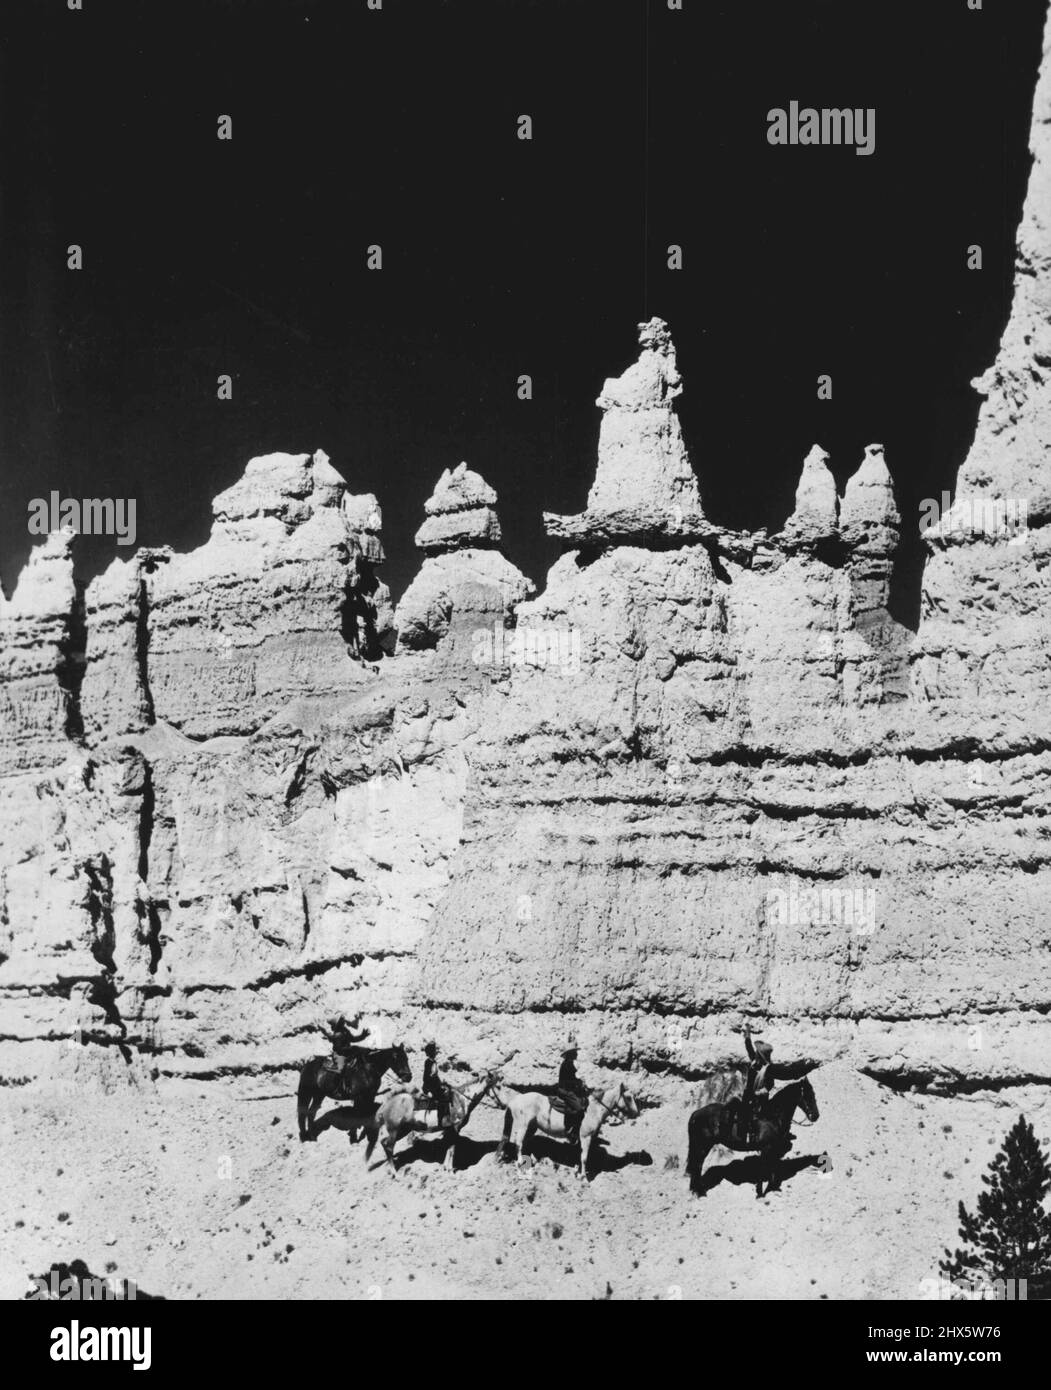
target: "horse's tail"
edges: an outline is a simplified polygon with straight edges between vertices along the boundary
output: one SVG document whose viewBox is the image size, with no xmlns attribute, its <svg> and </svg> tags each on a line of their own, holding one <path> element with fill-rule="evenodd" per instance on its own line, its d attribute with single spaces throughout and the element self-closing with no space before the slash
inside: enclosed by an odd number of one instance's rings
<svg viewBox="0 0 1051 1390">
<path fill-rule="evenodd" d="M 688 1121 L 688 1148 L 684 1171 L 686 1177 L 692 1181 L 695 1176 L 697 1168 L 697 1148 L 694 1127 L 694 1114 L 691 1115 Z"/>
<path fill-rule="evenodd" d="M 309 1136 L 308 1113 L 315 1092 L 314 1069 L 314 1061 L 308 1061 L 301 1070 L 297 1090 L 297 1116 L 299 1128 L 300 1140 L 306 1140 Z"/>
<path fill-rule="evenodd" d="M 312 1089 L 312 1062 L 307 1062 L 301 1069 L 297 1089 L 297 1098 L 302 1100 L 308 1091 Z"/>
</svg>

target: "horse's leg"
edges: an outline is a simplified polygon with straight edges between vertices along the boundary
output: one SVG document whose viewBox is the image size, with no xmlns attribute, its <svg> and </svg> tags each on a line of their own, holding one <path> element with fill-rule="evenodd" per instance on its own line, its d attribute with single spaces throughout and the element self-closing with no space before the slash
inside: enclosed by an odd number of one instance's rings
<svg viewBox="0 0 1051 1390">
<path fill-rule="evenodd" d="M 764 1196 L 763 1185 L 765 1179 L 767 1186 L 767 1192 L 769 1192 L 772 1184 L 773 1166 L 774 1162 L 773 1151 L 768 1148 L 760 1149 L 760 1161 L 759 1178 L 756 1188 L 756 1196 L 758 1200 Z"/>
<path fill-rule="evenodd" d="M 770 1175 L 767 1187 L 767 1194 L 781 1192 L 782 1176 L 779 1170 L 779 1165 L 789 1152 L 791 1145 L 789 1141 L 785 1141 L 778 1147 L 771 1148 Z"/>
<path fill-rule="evenodd" d="M 511 1130 L 511 1124 L 512 1118 L 509 1110 L 505 1110 L 504 1113 L 502 1134 L 495 1151 L 495 1158 L 497 1162 L 502 1162 L 505 1158 Z"/>
<path fill-rule="evenodd" d="M 321 1091 L 317 1091 L 312 1097 L 310 1103 L 307 1122 L 309 1134 L 312 1139 L 316 1139 L 315 1127 L 317 1114 L 324 1099 L 324 1095 Z"/>
<path fill-rule="evenodd" d="M 579 1175 L 581 1179 L 587 1181 L 587 1167 L 592 1143 L 598 1130 L 591 1130 L 585 1131 L 583 1124 L 578 1134 L 579 1160 Z"/>
<path fill-rule="evenodd" d="M 520 1120 L 516 1118 L 512 1139 L 517 1149 L 516 1167 L 520 1168 L 524 1166 L 526 1155 L 525 1151 L 526 1137 L 530 1133 L 532 1121 L 524 1118 Z"/>
<path fill-rule="evenodd" d="M 704 1165 L 718 1139 L 714 1137 L 703 1138 L 690 1132 L 688 1138 L 688 1151 L 686 1165 L 691 1194 L 698 1196 L 706 1195 L 702 1182 Z"/>
<path fill-rule="evenodd" d="M 300 1142 L 306 1142 L 310 1139 L 309 1116 L 310 1097 L 306 1086 L 301 1082 L 297 1098 L 297 1114 Z"/>
<path fill-rule="evenodd" d="M 394 1158 L 394 1152 L 395 1146 L 400 1135 L 393 1132 L 388 1128 L 387 1133 L 381 1141 L 392 1176 L 397 1178 L 397 1167 Z"/>
<path fill-rule="evenodd" d="M 445 1132 L 445 1150 L 442 1162 L 443 1169 L 452 1172 L 455 1168 L 456 1147 L 458 1134 L 456 1128 L 448 1128 Z"/>
<path fill-rule="evenodd" d="M 378 1124 L 368 1123 L 364 1126 L 368 1141 L 364 1154 L 364 1161 L 367 1168 L 372 1157 L 379 1135 L 379 1128 Z"/>
<path fill-rule="evenodd" d="M 701 1150 L 696 1170 L 695 1186 L 691 1187 L 696 1195 L 702 1196 L 706 1195 L 706 1190 L 703 1186 L 703 1173 L 704 1165 L 711 1152 L 712 1145 L 708 1145 Z"/>
</svg>

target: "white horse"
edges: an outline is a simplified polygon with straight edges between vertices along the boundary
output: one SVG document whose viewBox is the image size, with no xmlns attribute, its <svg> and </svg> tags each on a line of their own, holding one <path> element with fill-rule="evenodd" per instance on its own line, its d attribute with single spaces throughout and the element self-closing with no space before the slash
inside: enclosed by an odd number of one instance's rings
<svg viewBox="0 0 1051 1390">
<path fill-rule="evenodd" d="M 394 1149 L 399 1140 L 408 1135 L 425 1134 L 442 1134 L 445 1140 L 442 1163 L 444 1168 L 452 1168 L 455 1162 L 456 1140 L 476 1107 L 493 1086 L 493 1078 L 489 1073 L 477 1083 L 471 1095 L 468 1090 L 451 1087 L 445 1119 L 439 1124 L 437 1106 L 419 1099 L 412 1091 L 402 1090 L 389 1095 L 378 1107 L 374 1115 L 363 1123 L 368 1140 L 364 1156 L 367 1167 L 379 1138 L 392 1173 L 397 1174 L 394 1158 Z"/>
<path fill-rule="evenodd" d="M 511 1125 L 510 1139 L 518 1148 L 517 1166 L 522 1167 L 525 1156 L 524 1147 L 527 1139 L 536 1129 L 555 1139 L 567 1139 L 565 1115 L 554 1108 L 549 1097 L 536 1092 L 519 1093 L 493 1082 L 492 1095 L 507 1110 Z M 624 1083 L 620 1082 L 604 1091 L 590 1090 L 588 1104 L 579 1129 L 579 1175 L 585 1178 L 592 1145 L 607 1117 L 613 1113 L 620 1113 L 633 1120 L 640 1114 L 637 1102 Z"/>
</svg>

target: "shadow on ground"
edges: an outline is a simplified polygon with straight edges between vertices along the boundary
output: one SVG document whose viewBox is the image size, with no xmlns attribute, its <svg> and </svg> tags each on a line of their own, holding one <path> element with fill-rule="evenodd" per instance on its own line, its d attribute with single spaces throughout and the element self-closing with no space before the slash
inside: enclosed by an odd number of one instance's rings
<svg viewBox="0 0 1051 1390">
<path fill-rule="evenodd" d="M 715 1164 L 707 1168 L 695 1189 L 697 1195 L 704 1195 L 724 1181 L 736 1186 L 757 1184 L 766 1174 L 766 1163 L 757 1155 L 749 1155 L 721 1164 Z M 785 1181 L 789 1180 L 805 1169 L 826 1166 L 827 1154 L 811 1154 L 778 1161 L 774 1166 L 770 1191 L 778 1192 Z"/>
</svg>

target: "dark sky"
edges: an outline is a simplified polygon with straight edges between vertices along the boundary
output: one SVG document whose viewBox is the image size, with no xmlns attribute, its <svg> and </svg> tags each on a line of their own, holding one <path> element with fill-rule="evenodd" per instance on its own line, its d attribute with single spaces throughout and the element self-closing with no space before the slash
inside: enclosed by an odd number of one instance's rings
<svg viewBox="0 0 1051 1390">
<path fill-rule="evenodd" d="M 375 13 L 361 0 L 85 0 L 77 13 L 60 0 L 3 0 L 0 218 L 0 569 L 8 589 L 29 547 L 26 505 L 36 495 L 136 497 L 140 543 L 192 547 L 207 536 L 212 495 L 233 482 L 253 453 L 325 449 L 356 491 L 375 490 L 385 508 L 386 579 L 398 594 L 419 565 L 411 541 L 437 474 L 464 458 L 497 488 L 508 554 L 538 581 L 557 552 L 541 533 L 541 510 L 579 511 L 593 476 L 601 382 L 633 359 L 635 322 L 656 312 L 670 321 L 685 381 L 683 423 L 709 516 L 729 526 L 779 525 L 789 509 L 802 458 L 815 440 L 831 451 L 841 485 L 869 441 L 883 441 L 910 525 L 920 498 L 950 486 L 972 435 L 979 402 L 967 382 L 991 362 L 1009 308 L 1013 242 L 1028 172 L 1027 133 L 1045 0 L 988 0 L 980 13 L 955 0 L 685 0 L 681 14 L 656 0 L 389 0 Z M 795 99 L 813 106 L 876 107 L 877 152 L 768 146 L 766 111 Z M 105 539 L 84 544 L 85 575 L 117 553 Z M 668 243 L 683 245 L 685 269 L 664 268 Z M 66 270 L 66 246 L 83 245 L 85 270 Z M 983 245 L 985 270 L 966 270 L 968 244 Z M 234 400 L 216 400 L 218 374 L 234 376 Z M 384 270 L 366 270 L 368 244 L 383 245 Z M 515 138 L 519 113 L 533 116 L 532 143 Z M 533 376 L 534 400 L 516 399 L 518 374 Z M 833 401 L 817 400 L 816 378 L 833 375 Z M 216 139 L 218 115 L 233 117 L 233 141 Z"/>
</svg>

